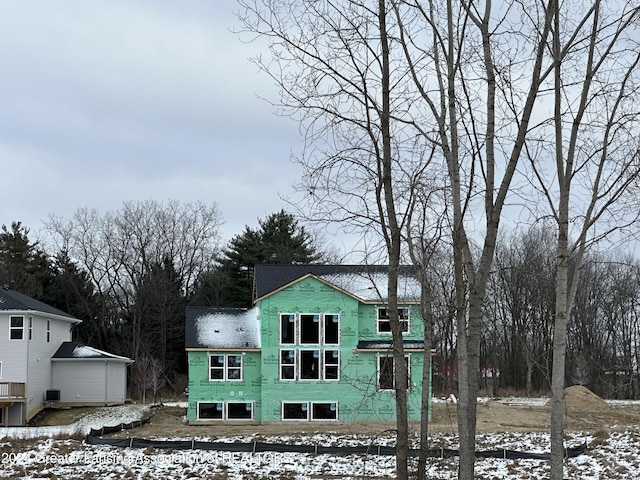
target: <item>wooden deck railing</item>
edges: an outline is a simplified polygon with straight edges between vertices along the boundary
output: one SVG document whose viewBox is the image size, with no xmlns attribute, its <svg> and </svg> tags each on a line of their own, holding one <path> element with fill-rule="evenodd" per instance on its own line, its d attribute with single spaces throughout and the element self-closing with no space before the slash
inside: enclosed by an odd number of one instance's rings
<svg viewBox="0 0 640 480">
<path fill-rule="evenodd" d="M 7 382 L 0 382 L 0 400 L 5 399 L 25 399 L 25 383 Z"/>
</svg>

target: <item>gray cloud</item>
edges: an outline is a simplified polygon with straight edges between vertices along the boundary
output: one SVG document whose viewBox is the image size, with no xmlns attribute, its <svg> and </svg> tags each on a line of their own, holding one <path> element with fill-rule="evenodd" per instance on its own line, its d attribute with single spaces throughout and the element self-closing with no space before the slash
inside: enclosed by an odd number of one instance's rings
<svg viewBox="0 0 640 480">
<path fill-rule="evenodd" d="M 285 206 L 279 196 L 288 194 L 300 171 L 289 160 L 291 150 L 299 149 L 301 140 L 293 121 L 272 116 L 270 106 L 256 96 L 275 96 L 276 89 L 247 58 L 259 52 L 259 44 L 244 44 L 229 29 L 237 22 L 231 11 L 236 2 L 211 0 L 182 2 L 109 0 L 52 2 L 45 0 L 0 3 L 0 152 L 3 187 L 0 191 L 0 225 L 19 220 L 36 232 L 48 215 L 69 216 L 79 207 L 97 208 L 101 211 L 119 209 L 123 201 L 145 199 L 217 202 L 226 221 L 225 236 L 240 233 L 245 224 L 255 226 L 258 219 Z"/>
</svg>

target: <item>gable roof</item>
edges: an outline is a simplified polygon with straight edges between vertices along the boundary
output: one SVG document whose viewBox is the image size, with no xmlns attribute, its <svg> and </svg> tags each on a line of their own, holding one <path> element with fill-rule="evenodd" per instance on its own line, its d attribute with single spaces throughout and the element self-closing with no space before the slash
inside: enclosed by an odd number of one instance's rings
<svg viewBox="0 0 640 480">
<path fill-rule="evenodd" d="M 82 344 L 77 342 L 63 342 L 52 357 L 52 360 L 69 360 L 73 359 L 94 360 L 110 360 L 130 363 L 134 363 L 130 358 L 116 355 L 91 347 Z"/>
<path fill-rule="evenodd" d="M 366 303 L 387 302 L 388 266 L 384 265 L 329 265 L 307 264 L 259 264 L 255 266 L 254 285 L 254 302 L 278 291 L 307 276 L 311 275 L 349 294 Z M 398 288 L 398 300 L 402 302 L 419 302 L 421 291 L 420 285 L 412 266 L 401 266 L 399 271 Z"/>
<path fill-rule="evenodd" d="M 3 287 L 0 290 L 0 311 L 35 311 L 64 318 L 65 319 L 75 323 L 79 323 L 82 321 L 65 312 L 19 292 Z"/>
<path fill-rule="evenodd" d="M 257 308 L 248 309 L 240 308 L 196 307 L 189 306 L 186 311 L 185 338 L 185 348 L 190 349 L 259 349 L 261 345 L 259 312 Z"/>
</svg>

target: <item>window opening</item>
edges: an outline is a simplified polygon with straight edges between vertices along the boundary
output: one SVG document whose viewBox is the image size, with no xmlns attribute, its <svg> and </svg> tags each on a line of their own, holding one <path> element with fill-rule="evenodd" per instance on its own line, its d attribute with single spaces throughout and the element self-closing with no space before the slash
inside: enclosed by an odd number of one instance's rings
<svg viewBox="0 0 640 480">
<path fill-rule="evenodd" d="M 282 418 L 285 420 L 309 420 L 308 403 L 288 403 L 286 402 L 282 404 Z"/>
<path fill-rule="evenodd" d="M 302 314 L 300 317 L 300 344 L 320 344 L 320 315 L 316 314 Z"/>
<path fill-rule="evenodd" d="M 301 374 L 300 378 L 304 380 L 320 379 L 320 350 L 300 350 L 300 361 L 301 369 L 300 367 Z"/>
<path fill-rule="evenodd" d="M 281 334 L 280 343 L 283 344 L 295 344 L 295 328 L 296 324 L 295 319 L 295 315 L 291 314 L 281 314 L 280 317 L 280 336 Z"/>
<path fill-rule="evenodd" d="M 24 317 L 18 316 L 10 316 L 10 340 L 19 340 L 23 339 L 24 321 Z"/>
<path fill-rule="evenodd" d="M 381 307 L 377 309 L 377 329 L 378 333 L 391 333 L 391 331 L 388 308 Z M 410 314 L 409 308 L 404 307 L 398 309 L 398 313 L 400 324 L 401 331 L 405 333 L 409 331 L 409 326 Z"/>
<path fill-rule="evenodd" d="M 223 419 L 223 402 L 213 403 L 206 403 L 198 403 L 198 419 Z"/>
<path fill-rule="evenodd" d="M 227 402 L 227 419 L 249 420 L 253 419 L 253 402 Z"/>
<path fill-rule="evenodd" d="M 331 345 L 339 345 L 339 314 L 324 314 L 324 344 Z"/>
<path fill-rule="evenodd" d="M 295 380 L 296 372 L 296 354 L 295 350 L 280 350 L 280 380 Z"/>
<path fill-rule="evenodd" d="M 339 350 L 324 350 L 324 380 L 339 380 L 339 354 Z"/>
<path fill-rule="evenodd" d="M 312 403 L 312 409 L 311 420 L 337 420 L 337 415 L 338 411 L 337 407 L 337 403 Z"/>
</svg>

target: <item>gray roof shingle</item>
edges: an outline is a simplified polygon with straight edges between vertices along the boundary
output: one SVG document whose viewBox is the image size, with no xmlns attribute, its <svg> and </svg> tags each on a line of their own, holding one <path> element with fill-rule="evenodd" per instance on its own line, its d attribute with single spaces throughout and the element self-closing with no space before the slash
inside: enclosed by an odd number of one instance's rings
<svg viewBox="0 0 640 480">
<path fill-rule="evenodd" d="M 37 311 L 42 313 L 64 317 L 74 322 L 80 322 L 80 320 L 67 313 L 19 292 L 3 287 L 0 290 L 0 311 Z"/>
<path fill-rule="evenodd" d="M 82 344 L 77 342 L 63 342 L 51 358 L 54 359 L 87 359 L 114 360 L 129 363 L 134 363 L 131 359 L 113 354 L 91 347 Z"/>
<path fill-rule="evenodd" d="M 366 302 L 377 301 L 385 302 L 387 297 L 387 283 L 389 267 L 385 265 L 333 265 L 311 264 L 259 264 L 255 266 L 254 287 L 255 300 L 274 292 L 308 274 L 312 274 Z M 401 266 L 399 271 L 398 294 L 399 301 L 416 302 L 420 300 L 420 286 L 415 274 L 415 269 L 411 266 Z"/>
</svg>

